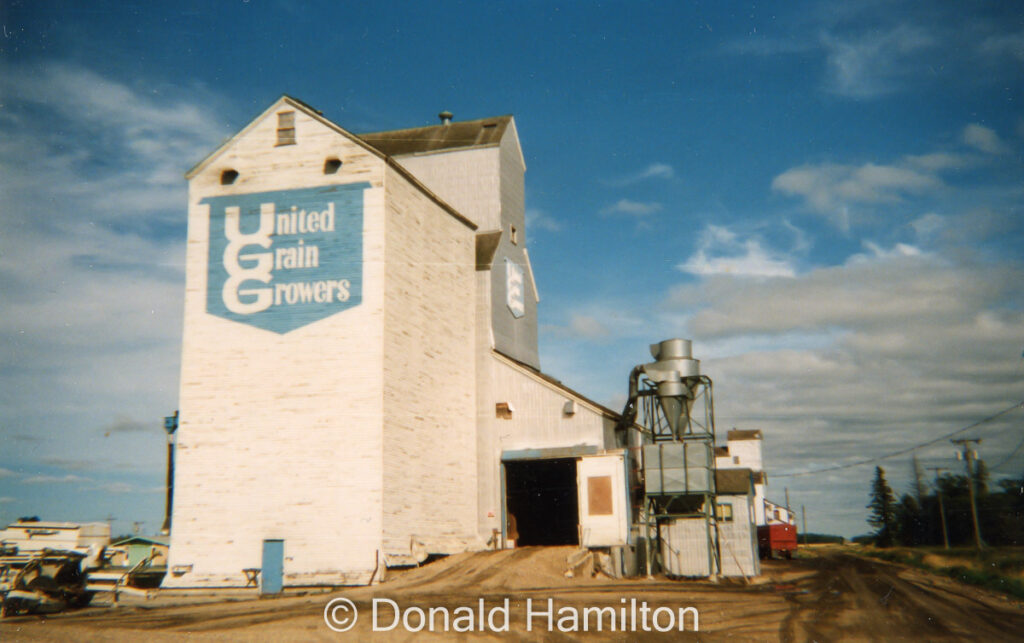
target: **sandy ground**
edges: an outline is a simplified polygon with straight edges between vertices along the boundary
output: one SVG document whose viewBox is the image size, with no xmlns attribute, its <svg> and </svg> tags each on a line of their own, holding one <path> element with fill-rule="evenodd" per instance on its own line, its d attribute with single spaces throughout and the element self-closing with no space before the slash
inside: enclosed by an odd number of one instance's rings
<svg viewBox="0 0 1024 643">
<path fill-rule="evenodd" d="M 100 605 L 58 615 L 9 618 L 0 623 L 0 641 L 176 641 L 186 638 L 203 641 L 522 640 L 586 641 L 593 640 L 663 641 L 673 640 L 840 641 L 960 640 L 985 641 L 1024 640 L 1024 603 L 912 569 L 850 555 L 838 550 L 820 550 L 810 557 L 789 561 L 767 561 L 762 576 L 749 583 L 652 579 L 564 578 L 565 560 L 572 548 L 528 548 L 454 556 L 392 577 L 379 586 L 260 599 L 241 591 L 213 594 L 163 594 L 151 601 L 125 601 L 116 607 Z M 401 624 L 387 632 L 373 632 L 372 606 L 375 598 L 389 598 L 399 605 L 415 628 L 419 622 L 414 609 L 445 608 L 452 619 L 462 614 L 462 625 L 477 619 L 479 600 L 484 599 L 485 614 L 508 599 L 508 632 L 408 632 Z M 699 616 L 699 632 L 693 632 L 692 611 L 683 614 L 684 631 L 655 632 L 649 611 L 646 631 L 639 612 L 632 622 L 631 599 L 652 609 L 667 608 L 658 616 L 662 628 L 680 608 L 695 607 Z M 324 607 L 335 598 L 348 598 L 360 612 L 353 628 L 341 634 L 328 628 L 324 619 Z M 610 631 L 610 611 L 604 612 L 602 632 L 595 631 L 596 613 L 589 613 L 590 631 L 583 631 L 584 609 L 610 607 L 618 615 L 615 631 Z M 381 605 L 378 625 L 389 625 L 394 618 L 391 607 Z M 571 629 L 571 614 L 577 614 L 578 631 L 560 631 L 558 618 L 568 616 L 563 629 Z M 553 599 L 553 632 L 548 630 L 548 598 Z M 348 624 L 346 611 L 341 610 L 335 623 Z M 504 625 L 501 610 L 495 613 L 496 626 Z M 536 614 L 528 619 L 527 600 Z M 440 611 L 434 625 L 441 628 Z"/>
</svg>

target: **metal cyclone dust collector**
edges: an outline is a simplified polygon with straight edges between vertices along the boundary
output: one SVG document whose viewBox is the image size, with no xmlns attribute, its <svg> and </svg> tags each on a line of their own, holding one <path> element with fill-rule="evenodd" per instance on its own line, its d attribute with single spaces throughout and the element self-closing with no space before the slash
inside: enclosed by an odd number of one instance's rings
<svg viewBox="0 0 1024 643">
<path fill-rule="evenodd" d="M 692 359 L 692 341 L 683 339 L 670 339 L 650 346 L 651 353 L 656 361 L 642 367 L 646 377 L 656 384 L 658 399 L 672 434 L 679 437 L 680 426 L 688 427 L 689 423 L 683 419 L 688 418 L 693 406 L 696 388 L 700 383 L 699 360 Z"/>
<path fill-rule="evenodd" d="M 715 532 L 714 422 L 711 380 L 700 373 L 700 362 L 692 358 L 692 341 L 675 338 L 649 346 L 655 362 L 635 366 L 630 375 L 628 400 L 617 428 L 622 445 L 640 446 L 639 474 L 643 484 L 644 497 L 639 519 L 646 544 L 648 571 L 656 564 L 671 575 L 697 577 L 715 575 L 720 568 Z M 631 437 L 639 437 L 640 444 L 635 444 Z"/>
</svg>

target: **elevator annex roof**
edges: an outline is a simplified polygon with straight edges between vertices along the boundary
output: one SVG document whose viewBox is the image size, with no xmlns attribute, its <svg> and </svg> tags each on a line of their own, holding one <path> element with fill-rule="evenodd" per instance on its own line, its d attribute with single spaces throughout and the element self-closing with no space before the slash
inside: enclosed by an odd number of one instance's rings
<svg viewBox="0 0 1024 643">
<path fill-rule="evenodd" d="M 392 156 L 429 153 L 468 148 L 498 146 L 508 126 L 512 119 L 512 115 L 506 115 L 469 121 L 453 122 L 431 126 L 362 134 L 357 135 L 364 141 L 383 153 Z"/>
</svg>

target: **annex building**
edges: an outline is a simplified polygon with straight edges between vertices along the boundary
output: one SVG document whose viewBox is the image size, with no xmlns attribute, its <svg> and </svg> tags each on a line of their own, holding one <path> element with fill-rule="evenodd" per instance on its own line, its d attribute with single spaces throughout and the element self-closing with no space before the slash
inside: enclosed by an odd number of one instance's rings
<svg viewBox="0 0 1024 643">
<path fill-rule="evenodd" d="M 520 544 L 574 543 L 601 546 L 624 545 L 629 539 L 628 468 L 614 433 L 617 415 L 541 373 L 537 344 L 537 289 L 529 259 L 524 211 L 524 159 L 511 115 L 457 123 L 446 112 L 435 126 L 355 135 L 298 100 L 284 96 L 190 171 L 183 346 L 170 550 L 165 587 L 242 587 L 258 568 L 263 585 L 335 585 L 379 582 L 388 567 L 419 562 L 428 556 Z"/>
</svg>

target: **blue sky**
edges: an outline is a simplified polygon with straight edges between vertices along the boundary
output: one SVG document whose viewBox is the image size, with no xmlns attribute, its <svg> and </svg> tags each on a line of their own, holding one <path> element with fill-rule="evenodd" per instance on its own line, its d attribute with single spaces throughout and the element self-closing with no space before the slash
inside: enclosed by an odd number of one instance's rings
<svg viewBox="0 0 1024 643">
<path fill-rule="evenodd" d="M 177 408 L 186 208 L 184 172 L 284 93 L 300 98 L 354 133 L 432 124 L 443 108 L 463 119 L 514 113 L 527 162 L 527 239 L 541 297 L 541 360 L 544 370 L 605 404 L 621 408 L 631 366 L 648 360 L 647 344 L 672 336 L 690 337 L 706 372 L 715 380 L 718 428 L 763 429 L 771 497 L 806 505 L 811 531 L 863 534 L 871 466 L 785 477 L 902 450 L 992 415 L 1024 399 L 1024 221 L 1024 16 L 1009 3 L 632 3 L 305 3 L 238 1 L 181 3 L 9 2 L 0 13 L 0 522 L 26 514 L 66 520 L 115 519 L 115 531 L 160 527 L 164 452 L 161 418 Z M 1005 475 L 1024 472 L 1024 411 L 1015 411 L 970 433 L 983 439 L 979 455 Z M 917 452 L 925 466 L 958 466 L 946 441 Z M 882 461 L 898 491 L 908 490 L 909 465 L 905 456 Z"/>
</svg>

